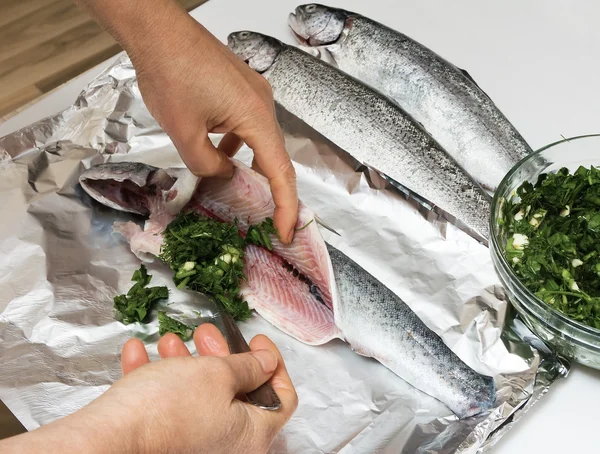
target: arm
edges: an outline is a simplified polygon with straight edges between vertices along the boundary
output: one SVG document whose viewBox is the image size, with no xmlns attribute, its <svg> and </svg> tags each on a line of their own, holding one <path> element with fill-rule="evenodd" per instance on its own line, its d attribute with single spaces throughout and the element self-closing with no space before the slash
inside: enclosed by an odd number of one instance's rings
<svg viewBox="0 0 600 454">
<path fill-rule="evenodd" d="M 94 406 L 90 405 L 67 417 L 60 419 L 33 431 L 25 433 L 0 441 L 0 451 L 26 454 L 31 453 L 62 453 L 77 452 L 95 454 L 118 452 L 139 452 L 139 446 L 137 442 L 142 434 L 143 421 L 137 420 L 141 415 L 131 413 L 129 422 L 124 424 L 110 415 L 101 406 L 96 413 Z"/>
<path fill-rule="evenodd" d="M 74 0 L 93 16 L 126 50 L 136 70 L 142 96 L 151 113 L 172 140 L 186 165 L 198 176 L 231 176 L 233 164 L 226 158 L 233 156 L 244 142 L 254 151 L 256 168 L 268 178 L 276 207 L 274 221 L 284 243 L 292 241 L 297 216 L 298 204 L 294 169 L 285 148 L 283 136 L 277 122 L 271 89 L 268 82 L 236 57 L 231 51 L 191 17 L 173 0 Z M 208 137 L 209 132 L 226 134 L 218 146 L 214 147 Z"/>
</svg>

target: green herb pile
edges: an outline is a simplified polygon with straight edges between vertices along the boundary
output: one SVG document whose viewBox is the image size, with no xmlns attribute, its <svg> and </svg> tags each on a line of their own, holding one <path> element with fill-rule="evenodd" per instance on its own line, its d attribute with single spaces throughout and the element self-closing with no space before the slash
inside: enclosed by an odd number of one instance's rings
<svg viewBox="0 0 600 454">
<path fill-rule="evenodd" d="M 146 318 L 153 304 L 160 299 L 167 299 L 169 294 L 168 288 L 164 286 L 158 287 L 147 287 L 151 281 L 152 276 L 148 274 L 145 265 L 142 264 L 139 270 L 135 271 L 131 280 L 136 282 L 131 288 L 126 295 L 119 295 L 114 298 L 114 307 L 121 316 L 121 319 L 124 324 L 128 324 L 136 322 L 143 322 Z"/>
<path fill-rule="evenodd" d="M 525 181 L 516 191 L 519 201 L 509 200 L 504 207 L 500 222 L 507 231 L 506 257 L 521 282 L 541 299 L 573 320 L 600 329 L 600 170 L 594 167 L 586 168 L 581 167 L 572 175 L 565 167 L 554 174 L 541 174 L 535 185 Z"/>
<path fill-rule="evenodd" d="M 239 234 L 237 225 L 232 225 L 192 213 L 180 215 L 170 223 L 164 233 L 164 241 L 159 258 L 167 263 L 175 273 L 174 281 L 178 288 L 188 288 L 205 294 L 216 299 L 237 320 L 244 320 L 250 317 L 251 313 L 247 303 L 238 295 L 240 288 L 240 280 L 245 277 L 243 271 L 244 265 L 243 261 L 245 241 Z"/>
<path fill-rule="evenodd" d="M 269 250 L 273 250 L 270 235 L 278 235 L 272 219 L 268 218 L 260 224 L 250 226 L 245 238 L 240 235 L 236 221 L 233 225 L 190 212 L 179 214 L 167 227 L 163 233 L 164 239 L 159 258 L 170 266 L 174 273 L 173 280 L 179 289 L 186 288 L 203 293 L 215 299 L 237 321 L 246 320 L 252 315 L 247 303 L 239 295 L 241 279 L 245 279 L 243 258 L 245 248 L 249 243 L 264 247 Z M 168 298 L 168 287 L 158 287 L 146 288 L 152 276 L 148 275 L 145 265 L 141 265 L 140 269 L 135 272 L 132 279 L 137 282 L 129 291 L 127 295 L 120 295 L 114 298 L 115 308 L 121 316 L 123 323 L 144 322 L 154 303 L 158 300 Z M 158 312 L 159 332 L 161 336 L 172 331 L 186 341 L 192 336 L 193 329 L 171 318 L 164 312 Z"/>
<path fill-rule="evenodd" d="M 246 245 L 250 243 L 260 245 L 272 251 L 272 246 L 269 235 L 277 233 L 270 218 L 258 225 L 250 226 L 246 239 L 239 234 L 237 223 L 229 224 L 191 212 L 178 215 L 165 230 L 163 246 L 159 258 L 167 263 L 175 273 L 174 281 L 178 288 L 186 287 L 214 298 L 236 320 L 247 320 L 252 314 L 246 302 L 239 295 L 241 279 L 245 279 L 243 258 Z"/>
</svg>

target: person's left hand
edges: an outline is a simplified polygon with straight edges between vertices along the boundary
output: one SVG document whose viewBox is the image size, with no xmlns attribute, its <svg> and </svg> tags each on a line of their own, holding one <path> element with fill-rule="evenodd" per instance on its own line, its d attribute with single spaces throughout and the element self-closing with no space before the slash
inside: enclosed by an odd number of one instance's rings
<svg viewBox="0 0 600 454">
<path fill-rule="evenodd" d="M 297 396 L 277 347 L 266 336 L 256 336 L 250 343 L 251 353 L 230 355 L 226 340 L 214 325 L 208 323 L 198 327 L 194 335 L 194 341 L 200 357 L 192 357 L 184 343 L 175 334 L 168 334 L 160 339 L 158 346 L 161 361 L 150 363 L 143 342 L 133 338 L 124 345 L 122 355 L 122 367 L 125 377 L 116 383 L 102 398 L 120 403 L 126 413 L 137 412 L 144 415 L 145 432 L 148 436 L 143 451 L 154 450 L 160 445 L 166 450 L 214 453 L 246 452 L 251 453 L 266 453 L 275 438 L 297 407 Z M 275 411 L 264 410 L 236 398 L 255 389 L 267 381 L 270 382 L 282 402 L 282 409 Z"/>
<path fill-rule="evenodd" d="M 224 337 L 215 326 L 207 323 L 195 329 L 194 341 L 200 357 L 192 357 L 184 343 L 175 334 L 167 334 L 160 339 L 158 349 L 162 360 L 150 363 L 143 342 L 133 338 L 123 346 L 122 361 L 123 377 L 97 399 L 75 413 L 35 430 L 0 442 L 1 451 L 22 453 L 79 451 L 88 453 L 127 452 L 266 453 L 275 438 L 297 407 L 297 396 L 278 349 L 267 337 L 258 335 L 250 343 L 251 352 L 231 356 Z M 237 398 L 242 395 L 257 388 L 268 380 L 283 403 L 281 409 L 274 411 L 263 410 Z"/>
</svg>

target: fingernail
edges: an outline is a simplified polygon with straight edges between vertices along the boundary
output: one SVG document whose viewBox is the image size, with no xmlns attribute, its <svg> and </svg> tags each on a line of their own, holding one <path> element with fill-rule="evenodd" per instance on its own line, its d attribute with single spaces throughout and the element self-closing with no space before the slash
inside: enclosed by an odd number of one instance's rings
<svg viewBox="0 0 600 454">
<path fill-rule="evenodd" d="M 210 336 L 205 336 L 201 341 L 205 348 L 212 353 L 217 354 L 217 353 L 221 353 L 221 345 L 218 340 Z"/>
<path fill-rule="evenodd" d="M 276 369 L 277 365 L 277 358 L 274 353 L 268 350 L 260 350 L 252 352 L 252 353 L 255 358 L 259 361 L 263 370 L 266 374 L 270 374 Z"/>
</svg>

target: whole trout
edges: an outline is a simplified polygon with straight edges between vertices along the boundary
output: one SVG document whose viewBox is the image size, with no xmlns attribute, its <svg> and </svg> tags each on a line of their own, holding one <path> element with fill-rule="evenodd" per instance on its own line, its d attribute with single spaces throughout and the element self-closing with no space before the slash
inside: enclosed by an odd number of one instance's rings
<svg viewBox="0 0 600 454">
<path fill-rule="evenodd" d="M 491 199 L 483 190 L 431 136 L 419 123 L 387 97 L 322 61 L 294 47 L 286 45 L 271 37 L 247 31 L 229 34 L 228 42 L 230 49 L 269 81 L 276 102 L 343 149 L 359 161 L 383 174 L 464 224 L 481 240 L 487 241 Z"/>
<path fill-rule="evenodd" d="M 405 35 L 368 18 L 352 12 L 316 4 L 300 5 L 289 18 L 289 23 L 301 43 L 325 49 L 338 68 L 391 98 L 425 127 L 430 134 L 450 153 L 463 168 L 485 188 L 494 191 L 501 180 L 517 162 L 533 151 L 521 135 L 465 70 L 460 69 L 431 50 Z"/>
</svg>

